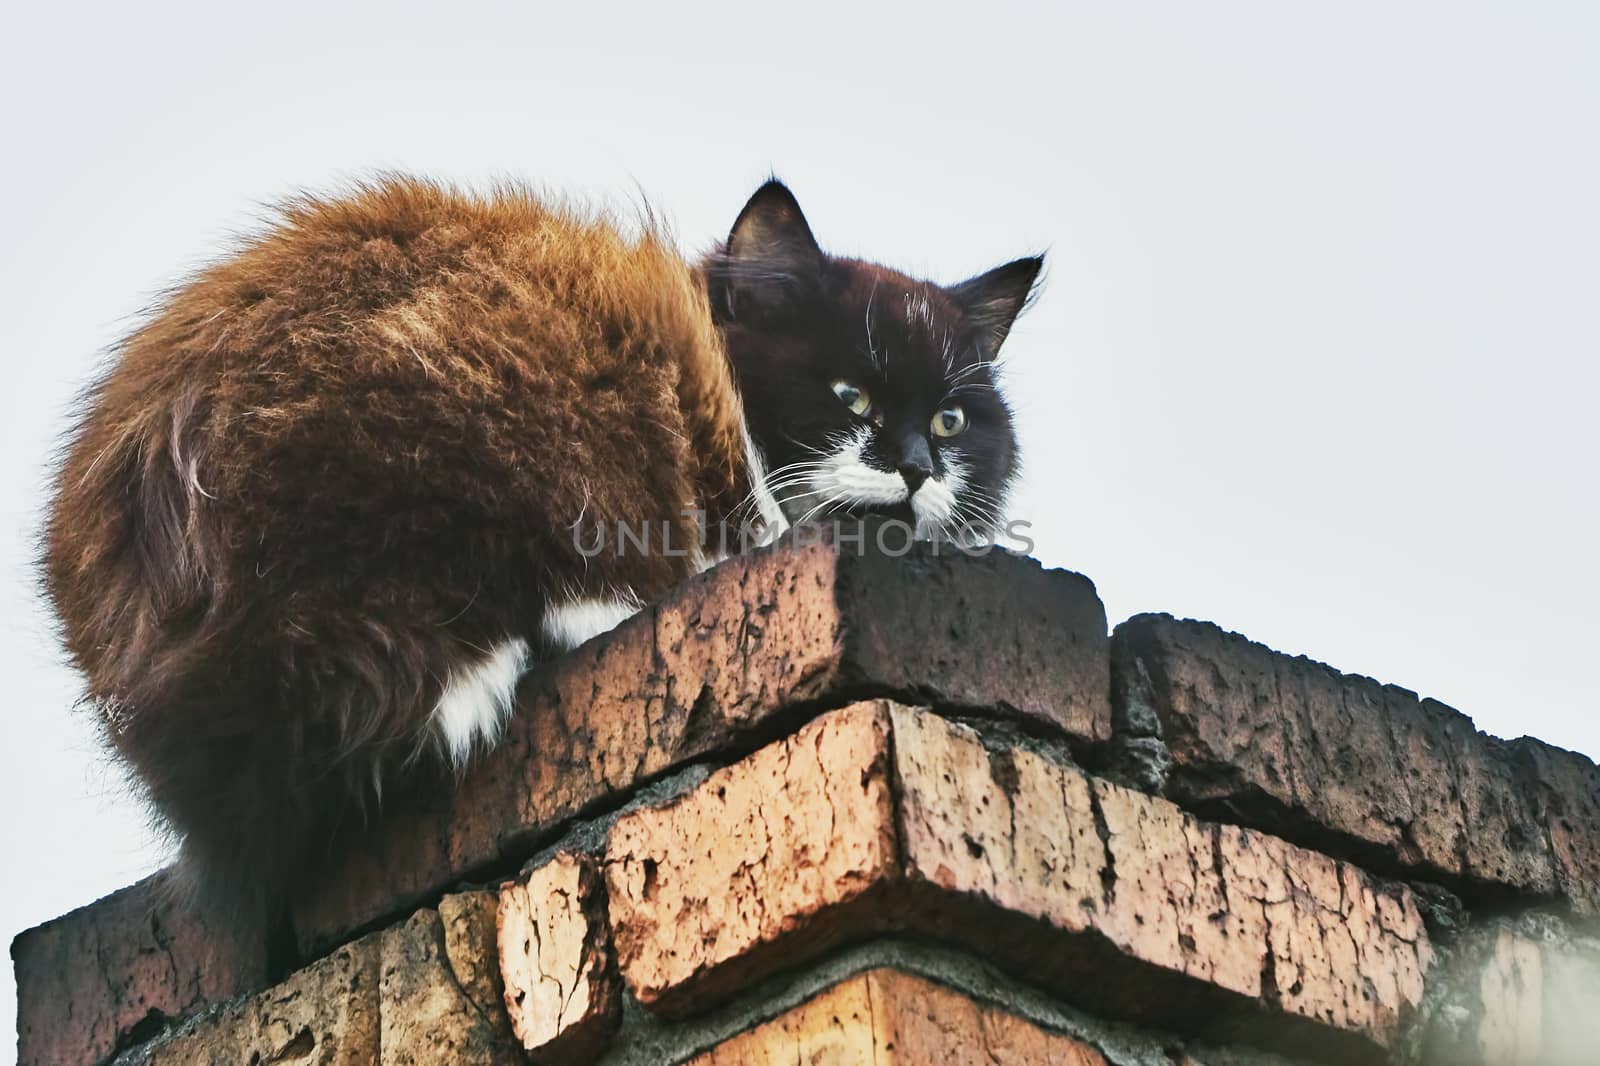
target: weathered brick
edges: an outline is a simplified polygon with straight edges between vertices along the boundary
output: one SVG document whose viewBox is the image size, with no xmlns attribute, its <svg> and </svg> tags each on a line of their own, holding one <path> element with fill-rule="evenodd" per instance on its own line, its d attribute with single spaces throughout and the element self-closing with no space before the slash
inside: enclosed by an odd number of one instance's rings
<svg viewBox="0 0 1600 1066">
<path fill-rule="evenodd" d="M 897 707 L 892 711 L 897 795 L 902 798 L 901 833 L 907 877 L 929 879 L 951 899 L 988 904 L 1004 912 L 1028 916 L 1063 934 L 1095 934 L 1115 947 L 1120 959 L 1195 982 L 1225 1008 L 1234 997 L 1387 1044 L 1403 1015 L 1420 1000 L 1431 948 L 1409 889 L 1375 881 L 1354 867 L 1266 835 L 1198 821 L 1168 802 L 1101 781 L 1027 750 L 989 751 L 969 732 L 931 715 Z M 1095 992 L 1110 1007 L 1140 1015 L 1113 988 Z M 955 912 L 948 923 L 958 931 L 976 926 Z M 1192 1028 L 1199 1020 L 1178 1018 L 1172 1023 Z M 1132 997 L 1148 991 L 1132 981 Z"/>
<path fill-rule="evenodd" d="M 505 995 L 499 958 L 497 924 L 499 895 L 490 889 L 450 894 L 439 901 L 438 910 L 444 938 L 445 951 L 451 973 L 476 1010 L 503 1032 L 511 1032 L 510 1021 L 505 1012 Z"/>
<path fill-rule="evenodd" d="M 1575 936 L 1547 915 L 1525 915 L 1509 919 L 1497 919 L 1471 931 L 1430 978 L 1428 1001 L 1416 1031 L 1408 1037 L 1398 1061 L 1411 1066 L 1587 1066 L 1600 1058 L 1600 1017 L 1594 1008 L 1600 1001 L 1600 945 Z"/>
<path fill-rule="evenodd" d="M 426 909 L 380 935 L 379 1034 L 379 1066 L 436 1066 L 442 1062 L 458 1066 L 513 1066 L 523 1061 L 501 1004 L 484 1005 L 473 997 L 456 966 L 460 962 L 466 974 L 481 975 L 494 964 L 494 940 L 485 938 L 486 928 L 480 925 L 448 944 L 440 913 Z"/>
<path fill-rule="evenodd" d="M 266 991 L 192 1023 L 172 1037 L 153 1043 L 133 1061 L 140 1066 L 237 1066 L 242 1063 L 293 1063 L 300 1066 L 372 1066 L 380 1061 L 379 977 L 382 933 L 353 942 Z"/>
<path fill-rule="evenodd" d="M 534 1062 L 589 1062 L 604 1047 L 620 1022 L 622 991 L 611 953 L 603 883 L 593 859 L 562 852 L 547 863 L 500 889 L 497 924 L 505 1004 L 518 1040 Z"/>
<path fill-rule="evenodd" d="M 1165 792 L 1179 803 L 1318 846 L 1331 846 L 1384 872 L 1439 879 L 1476 898 L 1561 896 L 1578 911 L 1593 912 L 1600 904 L 1600 792 L 1592 762 L 1529 739 L 1509 744 L 1478 732 L 1464 715 L 1400 688 L 1345 674 L 1305 658 L 1284 655 L 1208 624 L 1143 614 L 1118 626 L 1112 640 L 1119 671 L 1143 668 L 1174 765 Z"/>
<path fill-rule="evenodd" d="M 1573 902 L 1579 913 L 1592 916 L 1600 912 L 1600 767 L 1582 755 L 1525 737 L 1507 745 L 1522 772 L 1522 780 L 1535 782 L 1536 815 L 1550 844 L 1558 892 Z"/>
<path fill-rule="evenodd" d="M 623 817 L 612 830 L 607 850 L 606 869 L 618 963 L 632 991 L 645 1003 L 666 1010 L 688 988 L 699 1003 L 718 999 L 753 975 L 771 968 L 776 957 L 795 958 L 789 932 L 803 928 L 807 955 L 829 947 L 833 914 L 843 913 L 865 893 L 880 888 L 892 876 L 895 853 L 887 766 L 890 722 L 882 705 L 873 704 L 823 716 L 795 734 L 716 774 L 667 808 L 645 809 Z"/>
<path fill-rule="evenodd" d="M 1032 750 L 986 748 L 974 732 L 928 713 L 871 702 L 825 715 L 795 735 L 717 773 L 667 807 L 630 812 L 615 825 L 606 854 L 612 918 L 622 976 L 643 1004 L 671 1016 L 706 1005 L 762 972 L 813 956 L 847 938 L 894 930 L 930 935 L 980 950 L 986 957 L 1093 1007 L 1184 1029 L 1226 1034 L 1231 1021 L 1251 1019 L 1252 1038 L 1286 1046 L 1308 1035 L 1314 1048 L 1343 1033 L 1384 1046 L 1420 997 L 1432 950 L 1408 889 L 1373 880 L 1353 867 L 1258 833 L 1200 822 L 1166 801 L 1100 781 Z"/>
<path fill-rule="evenodd" d="M 1032 720 L 1082 744 L 1100 743 L 1110 735 L 1108 643 L 1103 608 L 1087 579 L 998 551 L 980 558 L 920 546 L 901 558 L 791 545 L 730 560 L 618 628 L 525 680 L 507 742 L 474 767 L 456 793 L 434 797 L 428 809 L 395 815 L 375 836 L 352 847 L 346 860 L 297 906 L 296 925 L 302 948 L 314 954 L 356 928 L 436 894 L 467 873 L 493 866 L 587 806 L 689 759 L 741 742 L 791 705 L 827 706 L 866 694 L 887 693 L 942 706 L 984 708 Z"/>
<path fill-rule="evenodd" d="M 931 1062 L 952 1066 L 1106 1066 L 1106 1059 L 1091 1046 L 930 981 L 890 969 L 878 969 L 848 979 L 774 1019 L 737 1036 L 691 1060 L 688 1066 L 790 1066 L 797 1063 L 825 1063 L 829 1066 L 922 1066 Z"/>
<path fill-rule="evenodd" d="M 159 874 L 18 936 L 12 946 L 18 990 L 18 1062 L 24 1066 L 68 1066 L 101 1062 L 117 1048 L 203 1005 L 261 989 L 269 978 L 264 946 L 231 938 L 197 912 L 173 903 Z"/>
<path fill-rule="evenodd" d="M 400 924 L 348 944 L 269 989 L 199 1017 L 129 1053 L 128 1066 L 231 1066 L 241 1063 L 293 1063 L 308 1066 L 432 1066 L 443 1061 L 464 1066 L 512 1066 L 524 1062 L 501 1002 L 494 934 L 494 893 L 474 892 L 444 898 L 438 911 L 422 909 Z"/>
</svg>

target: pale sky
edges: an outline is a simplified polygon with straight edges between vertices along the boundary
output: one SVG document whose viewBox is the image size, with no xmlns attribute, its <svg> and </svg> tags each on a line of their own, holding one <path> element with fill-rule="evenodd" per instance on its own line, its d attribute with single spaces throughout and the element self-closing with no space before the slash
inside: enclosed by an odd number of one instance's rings
<svg viewBox="0 0 1600 1066">
<path fill-rule="evenodd" d="M 1600 756 L 1596 700 L 1600 423 L 1600 4 L 1336 2 L 871 5 L 642 5 L 594 14 L 533 4 L 18 4 L 0 36 L 0 192 L 9 207 L 0 254 L 0 350 L 11 369 L 0 453 L 0 654 L 13 703 L 0 744 L 0 932 L 6 937 L 143 876 L 162 859 L 73 705 L 80 683 L 57 653 L 29 571 L 49 455 L 73 393 L 154 296 L 260 218 L 260 203 L 388 168 L 472 182 L 516 176 L 613 203 L 648 195 L 693 252 L 725 232 L 746 196 L 772 171 L 791 183 L 822 245 L 951 282 L 1037 248 L 1049 252 L 1045 293 L 1006 346 L 1027 476 L 1012 513 L 1033 523 L 1040 558 L 1094 579 L 1113 623 L 1147 609 L 1213 620 L 1268 644 L 1441 698 L 1499 736 L 1531 735 Z M 14 1028 L 9 965 L 0 981 L 0 1033 Z"/>
</svg>

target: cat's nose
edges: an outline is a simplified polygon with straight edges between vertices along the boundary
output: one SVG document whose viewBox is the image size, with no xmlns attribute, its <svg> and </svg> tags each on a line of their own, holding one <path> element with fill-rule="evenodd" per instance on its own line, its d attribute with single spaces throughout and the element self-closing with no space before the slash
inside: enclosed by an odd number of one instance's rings
<svg viewBox="0 0 1600 1066">
<path fill-rule="evenodd" d="M 931 466 L 918 463 L 902 462 L 898 469 L 907 486 L 908 494 L 914 494 L 932 473 Z"/>
<path fill-rule="evenodd" d="M 904 443 L 900 460 L 897 466 L 898 471 L 907 485 L 908 495 L 914 495 L 920 487 L 933 473 L 932 457 L 927 442 L 919 433 Z"/>
</svg>

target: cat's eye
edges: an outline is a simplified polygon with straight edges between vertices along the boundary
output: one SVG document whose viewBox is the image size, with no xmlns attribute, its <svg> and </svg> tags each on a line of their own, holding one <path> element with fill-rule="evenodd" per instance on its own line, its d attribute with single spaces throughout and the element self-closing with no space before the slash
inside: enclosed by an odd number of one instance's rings
<svg viewBox="0 0 1600 1066">
<path fill-rule="evenodd" d="M 931 423 L 931 429 L 934 435 L 940 437 L 954 437 L 963 431 L 967 425 L 967 417 L 962 407 L 958 405 L 951 405 L 935 414 Z"/>
<path fill-rule="evenodd" d="M 845 379 L 836 379 L 830 385 L 837 398 L 856 415 L 862 417 L 868 417 L 872 410 L 871 398 L 866 390 Z"/>
</svg>

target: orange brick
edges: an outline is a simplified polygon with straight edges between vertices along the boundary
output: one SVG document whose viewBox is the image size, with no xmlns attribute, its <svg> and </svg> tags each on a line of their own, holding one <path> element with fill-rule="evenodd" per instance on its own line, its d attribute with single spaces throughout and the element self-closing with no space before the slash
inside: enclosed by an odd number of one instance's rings
<svg viewBox="0 0 1600 1066">
<path fill-rule="evenodd" d="M 795 734 L 714 775 L 671 806 L 628 814 L 614 826 L 607 849 L 606 869 L 618 962 L 634 994 L 647 1004 L 669 1009 L 675 992 L 693 985 L 698 999 L 717 998 L 752 974 L 771 967 L 773 948 L 792 953 L 789 932 L 803 928 L 809 954 L 828 947 L 830 918 L 891 877 L 894 849 L 887 771 L 889 720 L 881 704 L 825 715 Z"/>
<path fill-rule="evenodd" d="M 956 898 L 986 900 L 1002 910 L 1035 918 L 1064 933 L 1094 932 L 1105 936 L 1125 957 L 1385 1044 L 1396 1033 L 1401 1014 L 1419 1003 L 1432 952 L 1410 891 L 1375 881 L 1355 868 L 1266 835 L 1200 822 L 1166 801 L 1099 781 L 1025 750 L 989 753 L 971 732 L 920 711 L 893 710 L 897 793 L 902 797 L 904 862 L 910 878 L 925 878 Z"/>
<path fill-rule="evenodd" d="M 499 890 L 498 939 L 506 1009 L 517 1037 L 534 1062 L 589 1061 L 607 1043 L 620 1021 L 621 987 L 612 961 L 603 885 L 592 860 L 563 852 L 544 865 Z"/>
<path fill-rule="evenodd" d="M 754 975 L 815 955 L 847 937 L 908 930 L 973 947 L 1000 964 L 1100 1009 L 1203 1032 L 1225 1016 L 1277 1018 L 1288 1036 L 1317 1028 L 1385 1046 L 1419 999 L 1432 951 L 1409 891 L 1273 837 L 1199 822 L 1170 803 L 1100 781 L 1030 750 L 987 750 L 975 733 L 927 713 L 877 701 L 834 712 L 711 778 L 669 807 L 630 813 L 613 830 L 606 861 L 620 969 L 640 1002 L 671 1015 L 709 1004 Z"/>
<path fill-rule="evenodd" d="M 825 1063 L 829 1066 L 923 1066 L 930 1063 L 957 1066 L 1107 1066 L 1104 1057 L 1092 1047 L 930 981 L 891 969 L 878 969 L 846 980 L 776 1018 L 733 1038 L 690 1061 L 689 1066 L 791 1066 L 796 1063 Z"/>
<path fill-rule="evenodd" d="M 457 1066 L 512 1066 L 522 1060 L 501 1003 L 486 1003 L 473 995 L 473 989 L 457 966 L 465 961 L 472 972 L 481 975 L 493 966 L 495 945 L 480 911 L 478 926 L 465 941 L 448 937 L 439 913 L 427 909 L 379 936 L 379 1066 L 432 1066 L 444 1062 Z"/>
</svg>

